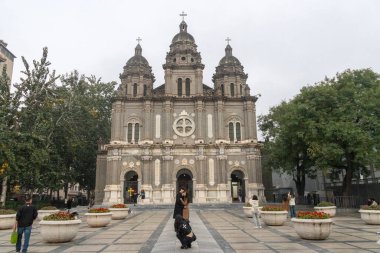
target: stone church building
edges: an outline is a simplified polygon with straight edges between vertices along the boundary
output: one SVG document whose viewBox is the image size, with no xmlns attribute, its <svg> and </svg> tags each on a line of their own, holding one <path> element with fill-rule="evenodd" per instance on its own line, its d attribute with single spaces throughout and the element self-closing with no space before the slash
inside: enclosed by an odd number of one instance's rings
<svg viewBox="0 0 380 253">
<path fill-rule="evenodd" d="M 255 194 L 263 197 L 264 189 L 262 179 L 260 145 L 257 141 L 256 114 L 255 104 L 257 97 L 250 95 L 250 89 L 247 83 L 248 76 L 239 60 L 233 56 L 232 48 L 228 43 L 213 76 L 213 88 L 203 83 L 203 75 L 204 65 L 193 36 L 189 33 L 187 23 L 183 20 L 179 26 L 179 31 L 173 38 L 163 66 L 165 74 L 165 83 L 155 88 L 153 86 L 155 78 L 147 59 L 143 56 L 140 44 L 136 46 L 134 56 L 128 60 L 120 76 L 121 82 L 113 100 L 111 140 L 108 144 L 102 145 L 97 158 L 95 204 L 126 203 L 131 201 L 132 191 L 139 193 L 144 189 L 145 195 L 144 203 L 174 203 L 177 190 L 180 186 L 185 186 L 193 203 L 218 202 L 222 203 L 238 201 L 240 195 L 243 201 Z"/>
</svg>

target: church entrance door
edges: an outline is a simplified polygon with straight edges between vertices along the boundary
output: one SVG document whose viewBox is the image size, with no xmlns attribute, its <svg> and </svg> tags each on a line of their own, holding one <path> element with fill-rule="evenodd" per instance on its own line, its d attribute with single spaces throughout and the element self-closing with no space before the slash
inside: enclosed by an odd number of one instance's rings
<svg viewBox="0 0 380 253">
<path fill-rule="evenodd" d="M 187 190 L 189 198 L 189 203 L 192 203 L 193 193 L 193 176 L 190 170 L 183 168 L 177 172 L 177 182 L 176 193 L 178 193 L 178 191 L 181 186 L 185 188 Z"/>
<path fill-rule="evenodd" d="M 244 174 L 242 171 L 236 170 L 231 173 L 231 197 L 233 202 L 244 202 L 246 193 L 245 192 L 245 187 Z"/>
<path fill-rule="evenodd" d="M 124 189 L 124 203 L 136 203 L 139 191 L 138 193 L 138 176 L 136 172 L 134 171 L 130 171 L 125 174 Z"/>
</svg>

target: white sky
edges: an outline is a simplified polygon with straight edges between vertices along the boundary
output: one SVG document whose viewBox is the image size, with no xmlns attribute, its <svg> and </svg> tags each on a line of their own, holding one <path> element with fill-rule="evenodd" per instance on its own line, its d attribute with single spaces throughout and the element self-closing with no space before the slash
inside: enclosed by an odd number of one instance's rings
<svg viewBox="0 0 380 253">
<path fill-rule="evenodd" d="M 257 103 L 257 115 L 266 114 L 271 107 L 296 95 L 302 86 L 320 81 L 326 76 L 330 77 L 348 68 L 370 68 L 380 73 L 380 0 L 267 0 L 263 1 L 201 0 L 182 1 L 174 0 L 129 1 L 115 0 L 67 0 L 63 1 L 35 0 L 0 0 L 0 38 L 8 43 L 8 48 L 18 57 L 15 61 L 13 83 L 19 81 L 23 67 L 20 56 L 25 57 L 30 62 L 41 57 L 43 46 L 49 47 L 49 59 L 52 64 L 51 68 L 62 74 L 76 69 L 82 74 L 93 74 L 105 81 L 119 81 L 119 75 L 128 59 L 133 56 L 137 36 L 142 38 L 143 55 L 147 58 L 156 77 L 155 87 L 164 83 L 164 73 L 162 67 L 172 38 L 179 31 L 180 13 L 184 10 L 188 15 L 185 19 L 188 25 L 188 32 L 194 36 L 205 65 L 203 83 L 213 87 L 211 79 L 219 60 L 223 57 L 227 36 L 232 39 L 233 55 L 240 60 L 249 76 L 247 83 L 251 86 L 251 96 L 260 93 L 261 97 Z"/>
</svg>

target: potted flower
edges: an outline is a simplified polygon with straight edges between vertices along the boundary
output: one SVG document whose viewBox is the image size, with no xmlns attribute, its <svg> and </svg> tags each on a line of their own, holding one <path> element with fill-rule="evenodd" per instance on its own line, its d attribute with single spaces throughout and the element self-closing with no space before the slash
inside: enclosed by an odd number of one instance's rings
<svg viewBox="0 0 380 253">
<path fill-rule="evenodd" d="M 114 204 L 109 209 L 112 213 L 112 217 L 110 217 L 114 220 L 119 220 L 124 219 L 128 216 L 129 208 L 124 204 Z"/>
<path fill-rule="evenodd" d="M 334 203 L 328 202 L 322 201 L 324 202 L 321 202 L 316 206 L 314 208 L 315 211 L 322 212 L 326 213 L 330 215 L 330 217 L 334 217 L 336 214 L 336 207 Z"/>
<path fill-rule="evenodd" d="M 101 207 L 99 208 L 93 208 L 88 211 L 89 212 L 85 214 L 87 223 L 90 227 L 104 227 L 108 225 L 111 221 L 112 214 L 108 208 L 105 208 Z"/>
<path fill-rule="evenodd" d="M 41 234 L 42 239 L 46 242 L 57 243 L 66 242 L 70 241 L 75 238 L 78 232 L 81 222 L 81 220 L 77 219 L 72 215 L 66 212 L 58 212 L 45 216 L 42 221 L 39 222 Z"/>
<path fill-rule="evenodd" d="M 243 207 L 243 209 L 244 213 L 247 218 L 251 218 L 253 217 L 252 210 L 252 206 L 248 201 Z"/>
<path fill-rule="evenodd" d="M 305 212 L 299 211 L 296 218 L 292 218 L 291 221 L 293 222 L 295 231 L 300 237 L 304 239 L 317 240 L 323 240 L 329 237 L 332 229 L 332 220 L 329 215 L 323 212 L 316 212 L 318 211 L 310 212 Z"/>
<path fill-rule="evenodd" d="M 39 211 L 38 209 L 38 214 L 37 219 L 39 220 L 43 220 L 44 217 L 54 213 L 56 213 L 60 211 L 54 206 L 44 206 L 46 207 L 42 207 Z"/>
<path fill-rule="evenodd" d="M 361 217 L 361 218 L 366 224 L 375 225 L 380 225 L 380 206 L 369 206 L 365 205 L 367 206 L 362 206 L 360 210 L 359 210 Z"/>
<path fill-rule="evenodd" d="M 288 212 L 286 211 L 284 207 L 280 206 L 265 206 L 261 209 L 260 214 L 262 219 L 266 225 L 275 226 L 280 226 L 284 224 L 287 218 L 287 216 Z"/>
<path fill-rule="evenodd" d="M 13 227 L 15 223 L 16 211 L 15 211 L 11 209 L 0 209 L 0 230 L 9 229 L 13 228 Z"/>
</svg>

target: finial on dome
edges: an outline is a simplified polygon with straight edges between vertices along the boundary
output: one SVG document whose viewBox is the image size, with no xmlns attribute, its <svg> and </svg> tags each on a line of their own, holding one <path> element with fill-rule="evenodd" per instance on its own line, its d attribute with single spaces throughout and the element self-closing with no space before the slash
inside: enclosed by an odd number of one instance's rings
<svg viewBox="0 0 380 253">
<path fill-rule="evenodd" d="M 179 28 L 180 26 L 180 32 L 184 32 L 187 33 L 187 25 L 185 21 L 184 22 L 184 17 L 188 15 L 183 11 L 182 12 L 180 15 L 182 18 L 182 23 L 181 21 Z"/>
<path fill-rule="evenodd" d="M 232 56 L 232 47 L 228 44 L 225 49 L 226 56 Z"/>
<path fill-rule="evenodd" d="M 135 55 L 142 55 L 142 48 L 140 44 L 138 44 L 135 49 Z"/>
<path fill-rule="evenodd" d="M 182 17 L 182 21 L 184 21 L 184 17 L 188 15 L 186 14 L 183 10 L 181 14 L 178 14 Z"/>
<path fill-rule="evenodd" d="M 228 36 L 225 41 L 227 41 L 227 42 L 229 46 L 229 43 L 231 40 Z"/>
</svg>

